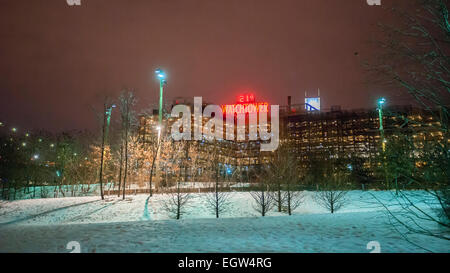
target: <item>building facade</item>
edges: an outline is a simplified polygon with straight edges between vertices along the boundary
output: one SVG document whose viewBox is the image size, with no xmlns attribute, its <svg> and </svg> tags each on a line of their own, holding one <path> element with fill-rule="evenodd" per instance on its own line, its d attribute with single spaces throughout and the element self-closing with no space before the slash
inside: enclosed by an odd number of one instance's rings
<svg viewBox="0 0 450 273">
<path fill-rule="evenodd" d="M 288 105 L 280 107 L 280 143 L 289 145 L 291 151 L 296 155 L 299 160 L 305 159 L 312 154 L 317 153 L 327 154 L 331 158 L 336 158 L 343 155 L 363 158 L 368 164 L 372 163 L 380 152 L 384 140 L 396 134 L 406 134 L 413 137 L 418 148 L 428 139 L 433 138 L 443 139 L 443 135 L 437 128 L 441 127 L 439 116 L 439 112 L 431 113 L 416 107 L 408 106 L 394 106 L 383 108 L 383 135 L 380 129 L 379 113 L 377 109 L 365 109 L 343 110 L 336 106 L 331 109 L 318 111 L 310 108 L 305 104 L 291 105 L 289 97 Z M 224 115 L 223 140 L 209 141 L 205 139 L 190 141 L 189 148 L 192 152 L 189 156 L 195 155 L 197 162 L 204 162 L 197 165 L 198 173 L 203 173 L 203 166 L 207 165 L 212 150 L 216 153 L 225 173 L 244 172 L 251 173 L 269 161 L 272 153 L 260 151 L 261 140 L 249 140 L 248 114 L 245 126 L 246 140 L 225 140 L 226 121 Z M 144 143 L 154 142 L 158 120 L 157 112 L 152 116 L 141 116 L 139 133 Z M 164 128 L 169 128 L 177 119 L 171 118 L 164 118 Z M 195 130 L 194 114 L 192 115 L 191 130 Z M 210 119 L 203 117 L 202 125 Z M 193 110 L 193 105 L 185 101 L 181 102 L 190 105 Z M 235 132 L 239 129 L 235 123 Z"/>
</svg>

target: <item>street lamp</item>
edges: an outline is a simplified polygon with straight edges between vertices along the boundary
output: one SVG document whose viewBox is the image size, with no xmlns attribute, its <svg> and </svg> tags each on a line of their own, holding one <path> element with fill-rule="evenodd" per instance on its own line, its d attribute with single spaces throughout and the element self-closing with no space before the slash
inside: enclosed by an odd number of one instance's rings
<svg viewBox="0 0 450 273">
<path fill-rule="evenodd" d="M 379 119 L 380 127 L 379 127 L 381 139 L 382 141 L 382 147 L 384 153 L 386 144 L 384 136 L 383 119 L 383 106 L 386 102 L 386 100 L 385 98 L 381 98 L 377 100 L 378 106 L 378 108 L 377 109 L 379 113 Z"/>
<path fill-rule="evenodd" d="M 167 85 L 167 81 L 165 80 L 166 76 L 162 69 L 157 69 L 155 72 L 160 83 L 160 90 L 159 109 L 159 124 L 161 127 L 162 121 L 162 116 L 163 98 L 163 88 L 166 83 Z"/>
<path fill-rule="evenodd" d="M 379 119 L 380 127 L 379 127 L 382 145 L 382 149 L 383 153 L 385 153 L 386 149 L 386 141 L 384 133 L 383 120 L 383 106 L 386 102 L 386 100 L 383 96 L 382 98 L 378 99 L 377 104 L 378 102 L 378 107 L 377 109 L 379 113 Z M 389 183 L 387 175 L 386 162 L 384 162 L 385 177 L 385 181 L 388 189 L 389 189 Z M 384 159 L 386 159 L 386 156 L 384 155 Z"/>
<path fill-rule="evenodd" d="M 103 187 L 103 171 L 104 159 L 105 139 L 107 138 L 110 122 L 112 111 L 113 108 L 117 108 L 115 104 L 108 106 L 105 102 L 104 107 L 104 116 L 102 134 L 101 158 L 100 172 L 99 175 L 100 187 L 101 195 L 101 199 L 104 200 Z"/>
<path fill-rule="evenodd" d="M 159 141 L 161 133 L 161 130 L 162 128 L 159 124 L 156 128 L 156 129 L 158 132 L 158 141 Z"/>
</svg>

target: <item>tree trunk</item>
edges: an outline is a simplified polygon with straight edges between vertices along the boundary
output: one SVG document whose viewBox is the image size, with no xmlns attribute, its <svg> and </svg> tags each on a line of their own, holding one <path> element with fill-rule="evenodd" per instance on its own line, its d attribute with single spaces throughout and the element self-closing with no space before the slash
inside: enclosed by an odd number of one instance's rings
<svg viewBox="0 0 450 273">
<path fill-rule="evenodd" d="M 220 206 L 219 202 L 218 189 L 218 182 L 216 181 L 215 193 L 216 201 L 216 218 L 219 218 L 219 204 Z"/>
<path fill-rule="evenodd" d="M 152 196 L 152 182 L 154 167 L 159 150 L 159 147 L 160 143 L 158 143 L 157 150 L 156 149 L 156 154 L 154 154 L 152 162 L 150 171 L 149 184 L 149 195 Z M 159 139 L 158 141 L 160 141 Z"/>
<path fill-rule="evenodd" d="M 278 201 L 278 212 L 281 212 L 282 211 L 282 207 L 281 192 L 281 182 L 279 181 L 278 185 L 278 189 L 277 193 L 278 197 L 277 203 Z"/>
<path fill-rule="evenodd" d="M 33 200 L 35 198 L 36 190 L 36 180 L 34 180 L 33 189 Z"/>
<path fill-rule="evenodd" d="M 121 188 L 122 180 L 122 176 L 123 160 L 123 140 L 120 142 L 122 142 L 120 146 L 120 157 L 119 164 L 120 164 L 119 169 L 119 173 L 118 190 L 118 197 L 120 197 Z"/>
<path fill-rule="evenodd" d="M 126 186 L 126 182 L 128 169 L 128 131 L 130 123 L 129 110 L 128 105 L 127 108 L 126 120 L 125 133 L 125 163 L 124 172 L 123 191 L 123 199 L 125 199 Z"/>
<path fill-rule="evenodd" d="M 103 116 L 104 115 L 103 121 L 102 132 L 102 138 L 101 151 L 101 155 L 100 170 L 99 175 L 100 191 L 101 199 L 104 200 L 103 187 L 103 169 L 104 157 L 105 141 L 105 137 L 106 119 L 106 103 L 104 106 Z"/>
<path fill-rule="evenodd" d="M 219 203 L 218 188 L 219 178 L 218 167 L 215 163 L 216 171 L 215 176 L 216 180 L 215 187 L 216 206 L 216 218 L 219 218 Z"/>
<path fill-rule="evenodd" d="M 291 209 L 291 192 L 289 184 L 288 183 L 287 189 L 287 193 L 288 201 L 287 199 L 288 205 L 287 203 L 288 207 L 288 215 L 291 215 L 292 214 Z"/>
<path fill-rule="evenodd" d="M 262 192 L 262 198 L 261 209 L 262 215 L 264 218 L 265 214 L 265 200 L 264 189 Z"/>
<path fill-rule="evenodd" d="M 176 218 L 177 220 L 180 219 L 181 204 L 180 195 L 180 182 L 178 182 L 177 191 L 177 213 Z"/>
</svg>

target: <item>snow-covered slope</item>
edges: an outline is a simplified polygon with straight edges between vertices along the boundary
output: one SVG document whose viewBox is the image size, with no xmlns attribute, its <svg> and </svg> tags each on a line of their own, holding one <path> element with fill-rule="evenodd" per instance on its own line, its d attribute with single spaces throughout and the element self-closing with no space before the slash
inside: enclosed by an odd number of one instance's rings
<svg viewBox="0 0 450 273">
<path fill-rule="evenodd" d="M 0 203 L 0 252 L 70 252 L 65 248 L 70 241 L 80 242 L 82 252 L 369 252 L 366 247 L 370 241 L 380 242 L 381 252 L 421 252 L 425 250 L 406 241 L 392 228 L 382 207 L 373 199 L 372 194 L 384 200 L 389 200 L 390 192 L 364 192 L 356 191 L 349 193 L 347 206 L 335 214 L 328 213 L 312 200 L 312 193 L 307 193 L 304 203 L 290 216 L 276 212 L 270 212 L 267 217 L 260 217 L 253 207 L 254 202 L 249 193 L 236 193 L 232 195 L 232 208 L 218 219 L 206 208 L 203 194 L 194 194 L 183 220 L 171 220 L 161 206 L 164 195 L 156 195 L 149 199 L 147 195 L 130 196 L 125 200 L 114 197 L 102 202 L 98 197 L 87 197 L 26 200 Z M 450 244 L 446 241 L 413 234 L 410 238 L 419 245 L 438 252 L 450 252 Z"/>
</svg>

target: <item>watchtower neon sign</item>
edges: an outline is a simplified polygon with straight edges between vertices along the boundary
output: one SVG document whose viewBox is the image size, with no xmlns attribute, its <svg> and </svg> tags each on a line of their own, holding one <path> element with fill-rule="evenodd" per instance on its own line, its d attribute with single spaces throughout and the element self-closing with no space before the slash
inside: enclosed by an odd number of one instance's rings
<svg viewBox="0 0 450 273">
<path fill-rule="evenodd" d="M 203 110 L 202 103 L 202 97 L 194 97 L 194 126 L 191 126 L 192 115 L 190 106 L 184 105 L 176 105 L 172 108 L 171 117 L 178 119 L 172 124 L 171 131 L 171 135 L 174 141 L 187 140 L 192 140 L 192 127 L 194 131 L 194 140 L 201 140 L 205 139 L 209 141 L 215 140 L 223 140 L 225 135 L 226 140 L 246 141 L 246 131 L 250 141 L 257 141 L 259 136 L 262 141 L 260 151 L 274 151 L 278 148 L 279 142 L 279 105 L 270 105 L 270 126 L 268 121 L 269 117 L 269 103 L 255 103 L 254 96 L 244 95 L 244 97 L 238 97 L 238 103 L 231 105 L 217 106 L 219 105 L 208 105 Z M 248 123 L 246 123 L 246 116 L 248 115 Z M 204 119 L 208 121 L 203 125 Z M 224 128 L 224 116 L 226 121 Z M 249 129 L 246 130 L 247 124 Z"/>
<path fill-rule="evenodd" d="M 254 94 L 242 94 L 244 95 L 239 95 L 237 98 L 237 103 L 228 105 L 221 105 L 223 113 L 235 113 L 239 114 L 244 113 L 244 114 L 251 113 L 257 113 L 261 112 L 266 113 L 268 112 L 269 104 L 266 102 L 262 102 L 256 103 Z"/>
</svg>

